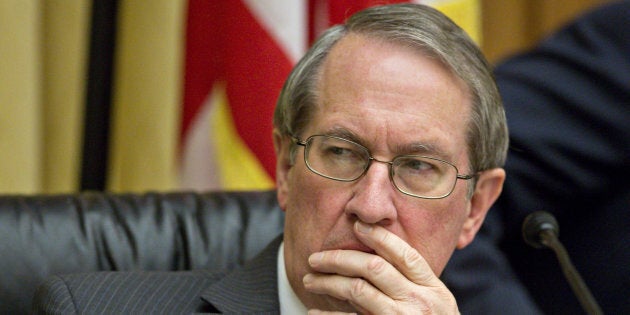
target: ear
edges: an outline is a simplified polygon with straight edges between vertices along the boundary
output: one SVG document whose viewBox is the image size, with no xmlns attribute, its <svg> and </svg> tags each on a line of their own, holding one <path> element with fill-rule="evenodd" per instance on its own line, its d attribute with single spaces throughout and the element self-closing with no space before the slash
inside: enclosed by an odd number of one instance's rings
<svg viewBox="0 0 630 315">
<path fill-rule="evenodd" d="M 291 165 L 289 157 L 291 142 L 289 138 L 281 135 L 281 133 L 276 129 L 273 130 L 273 142 L 277 160 L 276 171 L 276 178 L 277 196 L 280 208 L 284 211 L 286 208 L 289 190 L 288 179 L 288 175 Z"/>
<path fill-rule="evenodd" d="M 502 190 L 503 185 L 506 176 L 505 171 L 501 168 L 495 168 L 481 172 L 476 184 L 475 189 L 470 201 L 468 217 L 464 223 L 462 229 L 457 245 L 458 250 L 466 247 L 474 238 L 481 226 L 489 209 L 499 196 Z"/>
</svg>

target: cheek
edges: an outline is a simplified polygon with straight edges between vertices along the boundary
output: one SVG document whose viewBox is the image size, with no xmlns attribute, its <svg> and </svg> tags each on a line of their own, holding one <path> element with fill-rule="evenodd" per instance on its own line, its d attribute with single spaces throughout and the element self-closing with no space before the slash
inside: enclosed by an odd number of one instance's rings
<svg viewBox="0 0 630 315">
<path fill-rule="evenodd" d="M 331 191 L 330 186 L 337 183 L 312 173 L 299 163 L 293 166 L 288 177 L 288 193 L 284 234 L 285 250 L 285 263 L 289 277 L 293 283 L 300 283 L 303 276 L 307 273 L 312 271 L 308 264 L 308 257 L 313 253 L 322 250 L 330 237 L 334 234 L 335 225 L 339 222 L 339 218 L 343 215 L 343 203 L 338 189 Z"/>
<path fill-rule="evenodd" d="M 314 251 L 319 250 L 325 238 L 330 232 L 343 214 L 344 204 L 344 194 L 338 186 L 344 183 L 339 183 L 319 176 L 311 172 L 305 167 L 303 163 L 297 163 L 291 170 L 289 176 L 289 188 L 286 219 L 286 228 L 292 231 L 295 240 L 310 244 L 310 249 Z"/>
<path fill-rule="evenodd" d="M 452 195 L 444 199 L 434 200 L 419 200 L 420 205 L 406 211 L 399 211 L 399 217 L 400 223 L 404 230 L 408 242 L 412 247 L 416 248 L 427 261 L 435 273 L 439 274 L 447 263 L 455 248 L 464 222 L 466 209 L 465 200 L 458 196 Z"/>
</svg>

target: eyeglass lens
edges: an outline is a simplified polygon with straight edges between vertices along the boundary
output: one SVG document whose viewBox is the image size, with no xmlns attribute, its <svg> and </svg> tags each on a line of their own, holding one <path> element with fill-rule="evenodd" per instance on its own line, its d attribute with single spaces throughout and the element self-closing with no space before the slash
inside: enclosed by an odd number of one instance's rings
<svg viewBox="0 0 630 315">
<path fill-rule="evenodd" d="M 322 176 L 332 179 L 343 181 L 354 181 L 364 174 L 372 161 L 382 162 L 372 158 L 367 148 L 354 142 L 339 137 L 317 135 L 308 138 L 306 142 L 305 161 L 310 170 Z M 406 194 L 426 198 L 441 198 L 451 193 L 457 179 L 457 168 L 442 160 L 429 157 L 414 155 L 403 155 L 395 158 L 390 162 L 383 162 L 390 164 L 391 179 L 398 190 Z"/>
</svg>

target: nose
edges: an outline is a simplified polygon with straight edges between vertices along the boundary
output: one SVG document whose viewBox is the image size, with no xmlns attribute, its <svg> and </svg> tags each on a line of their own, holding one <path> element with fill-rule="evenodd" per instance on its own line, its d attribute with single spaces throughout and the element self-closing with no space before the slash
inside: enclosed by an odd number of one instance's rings
<svg viewBox="0 0 630 315">
<path fill-rule="evenodd" d="M 353 216 L 366 223 L 373 224 L 388 225 L 396 219 L 397 213 L 393 199 L 396 195 L 396 190 L 390 180 L 390 163 L 374 159 L 364 175 L 356 181 L 353 187 L 353 194 L 346 206 L 346 214 Z"/>
</svg>

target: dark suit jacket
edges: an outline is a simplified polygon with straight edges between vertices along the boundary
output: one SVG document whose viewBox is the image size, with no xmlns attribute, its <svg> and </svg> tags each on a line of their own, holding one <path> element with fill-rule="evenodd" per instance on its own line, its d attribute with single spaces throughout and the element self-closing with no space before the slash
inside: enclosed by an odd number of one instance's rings
<svg viewBox="0 0 630 315">
<path fill-rule="evenodd" d="M 543 210 L 553 213 L 560 224 L 559 240 L 563 242 L 575 265 L 606 314 L 630 314 L 630 0 L 604 6 L 579 18 L 542 42 L 535 49 L 502 62 L 495 68 L 496 79 L 504 101 L 510 132 L 510 150 L 506 164 L 507 178 L 502 195 L 489 214 L 482 230 L 471 246 L 455 254 L 445 272 L 449 275 L 463 314 L 532 314 L 527 300 L 535 301 L 545 314 L 583 314 L 551 250 L 530 248 L 521 239 L 521 222 L 531 212 Z"/>
<path fill-rule="evenodd" d="M 277 282 L 277 252 L 282 239 L 281 235 L 256 257 L 241 268 L 228 272 L 219 273 L 207 271 L 165 272 L 107 272 L 65 275 L 53 277 L 40 287 L 36 293 L 33 309 L 35 314 L 172 314 L 215 313 L 279 314 Z"/>
</svg>

